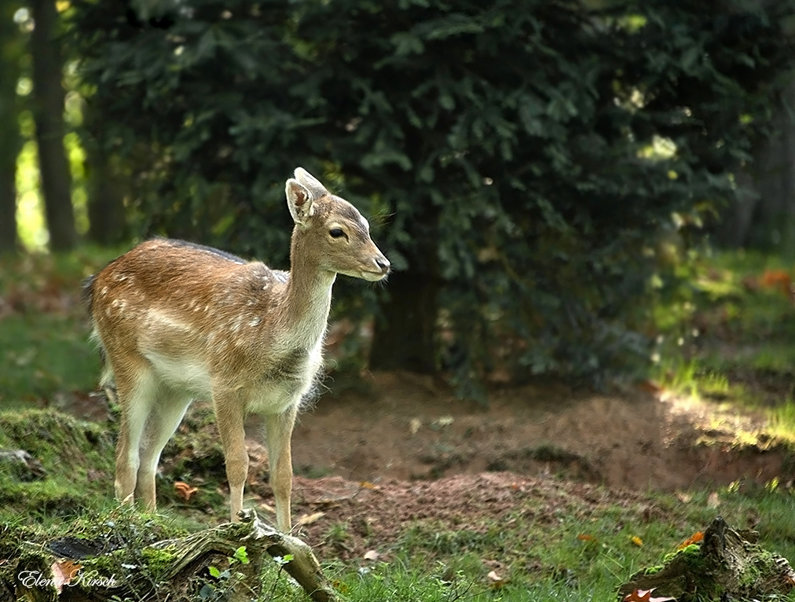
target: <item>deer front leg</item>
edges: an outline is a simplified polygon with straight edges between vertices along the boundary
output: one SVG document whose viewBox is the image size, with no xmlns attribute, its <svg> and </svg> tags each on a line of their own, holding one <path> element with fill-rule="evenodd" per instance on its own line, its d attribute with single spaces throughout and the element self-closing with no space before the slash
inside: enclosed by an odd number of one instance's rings
<svg viewBox="0 0 795 602">
<path fill-rule="evenodd" d="M 238 514 L 242 509 L 244 487 L 248 471 L 248 455 L 245 444 L 244 413 L 244 407 L 236 394 L 229 395 L 214 395 L 214 401 L 217 423 L 224 451 L 226 471 L 230 489 L 230 514 L 232 522 L 240 521 Z"/>
<path fill-rule="evenodd" d="M 269 460 L 270 482 L 275 498 L 277 521 L 277 528 L 286 534 L 291 528 L 291 495 L 293 471 L 291 453 L 291 438 L 297 412 L 297 403 L 281 414 L 265 416 L 265 422 Z"/>
</svg>

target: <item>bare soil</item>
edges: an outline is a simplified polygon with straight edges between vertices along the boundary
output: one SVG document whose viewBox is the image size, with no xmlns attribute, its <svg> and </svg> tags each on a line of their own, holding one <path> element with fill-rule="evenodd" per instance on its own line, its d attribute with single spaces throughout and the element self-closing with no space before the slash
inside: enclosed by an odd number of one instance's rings
<svg viewBox="0 0 795 602">
<path fill-rule="evenodd" d="M 383 373 L 369 376 L 367 390 L 324 395 L 301 417 L 293 438 L 295 472 L 307 476 L 337 475 L 352 481 L 365 481 L 434 479 L 459 474 L 477 474 L 487 471 L 508 471 L 527 476 L 559 475 L 569 479 L 635 489 L 673 490 L 698 485 L 725 484 L 744 477 L 762 482 L 781 475 L 787 452 L 762 433 L 764 423 L 759 415 L 734 413 L 718 404 L 678 398 L 649 386 L 606 394 L 573 390 L 561 385 L 537 385 L 493 391 L 488 406 L 458 401 L 447 386 L 434 378 L 405 373 Z M 250 431 L 256 437 L 256 424 Z"/>
<path fill-rule="evenodd" d="M 678 398 L 650 385 L 604 394 L 547 384 L 493 391 L 488 407 L 459 401 L 445 384 L 430 377 L 401 373 L 369 374 L 364 388 L 342 390 L 326 393 L 302 416 L 293 437 L 293 457 L 297 476 L 294 489 L 294 516 L 307 522 L 299 528 L 314 545 L 332 546 L 334 556 L 361 556 L 369 544 L 391 542 L 410 520 L 436 519 L 451 529 L 476 522 L 472 518 L 488 514 L 499 521 L 532 498 L 536 521 L 551 520 L 571 503 L 593 505 L 643 502 L 642 494 L 650 490 L 673 491 L 722 485 L 741 479 L 764 483 L 775 477 L 786 483 L 795 477 L 790 451 L 764 434 L 761 416 L 728 410 L 717 403 Z M 266 484 L 267 456 L 259 440 L 257 420 L 249 423 L 252 466 L 249 488 L 253 504 L 269 510 L 273 502 Z M 334 524 L 345 525 L 345 542 L 336 541 L 328 533 Z"/>
</svg>

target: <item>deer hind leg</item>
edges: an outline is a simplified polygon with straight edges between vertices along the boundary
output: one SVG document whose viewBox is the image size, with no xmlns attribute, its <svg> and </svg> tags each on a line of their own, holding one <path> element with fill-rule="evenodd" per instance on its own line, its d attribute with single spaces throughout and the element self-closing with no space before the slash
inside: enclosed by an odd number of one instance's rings
<svg viewBox="0 0 795 602">
<path fill-rule="evenodd" d="M 245 436 L 243 404 L 236 393 L 224 394 L 215 393 L 213 397 L 217 423 L 223 447 L 226 467 L 226 472 L 230 490 L 230 516 L 233 523 L 240 520 L 238 514 L 242 509 L 244 487 L 248 472 L 248 455 L 245 443 Z"/>
<path fill-rule="evenodd" d="M 274 494 L 276 509 L 278 529 L 283 532 L 289 532 L 291 528 L 291 498 L 293 471 L 291 453 L 291 438 L 297 412 L 298 406 L 295 404 L 282 414 L 265 416 L 265 424 L 267 441 L 271 487 Z"/>
<path fill-rule="evenodd" d="M 155 380 L 150 370 L 144 368 L 134 373 L 116 373 L 117 394 L 121 410 L 120 426 L 116 450 L 115 492 L 117 500 L 123 503 L 133 503 L 138 470 L 140 465 L 140 447 L 145 426 L 153 405 L 157 389 Z"/>
<path fill-rule="evenodd" d="M 147 510 L 152 511 L 156 510 L 156 487 L 155 480 L 160 457 L 163 449 L 179 425 L 192 400 L 190 396 L 169 391 L 162 390 L 156 402 L 152 407 L 148 417 L 139 449 L 139 465 L 135 490 L 135 498 L 142 502 Z"/>
</svg>

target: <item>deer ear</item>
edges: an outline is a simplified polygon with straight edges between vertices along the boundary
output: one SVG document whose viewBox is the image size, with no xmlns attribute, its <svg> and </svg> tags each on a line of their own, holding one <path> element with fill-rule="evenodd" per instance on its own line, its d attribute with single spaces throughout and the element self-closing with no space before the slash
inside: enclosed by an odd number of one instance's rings
<svg viewBox="0 0 795 602">
<path fill-rule="evenodd" d="M 325 187 L 314 177 L 304 169 L 299 167 L 294 170 L 294 177 L 312 193 L 314 199 L 317 199 L 329 194 Z"/>
<path fill-rule="evenodd" d="M 287 180 L 285 189 L 288 207 L 293 219 L 296 224 L 305 225 L 307 221 L 314 213 L 313 200 L 313 196 L 309 189 L 294 179 Z"/>
</svg>

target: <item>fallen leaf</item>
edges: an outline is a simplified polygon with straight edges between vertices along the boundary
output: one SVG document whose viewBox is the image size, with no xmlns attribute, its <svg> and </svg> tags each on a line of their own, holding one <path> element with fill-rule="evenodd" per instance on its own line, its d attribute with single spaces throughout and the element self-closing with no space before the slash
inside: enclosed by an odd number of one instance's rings
<svg viewBox="0 0 795 602">
<path fill-rule="evenodd" d="M 372 490 L 377 489 L 377 487 L 374 483 L 367 481 L 361 481 L 359 484 L 360 487 L 364 489 L 368 489 Z"/>
<path fill-rule="evenodd" d="M 192 487 L 188 484 L 181 481 L 177 481 L 174 485 L 177 494 L 185 501 L 189 501 L 192 495 L 198 491 L 198 488 Z"/>
<path fill-rule="evenodd" d="M 51 566 L 51 570 L 53 577 L 53 584 L 58 594 L 60 594 L 64 585 L 69 585 L 69 584 L 76 574 L 82 567 L 81 565 L 70 560 L 55 561 Z"/>
<path fill-rule="evenodd" d="M 684 492 L 678 491 L 675 494 L 677 498 L 678 499 L 682 502 L 685 503 L 689 503 L 692 499 L 692 494 Z"/>
<path fill-rule="evenodd" d="M 711 509 L 717 508 L 720 504 L 719 496 L 717 492 L 713 492 L 708 495 L 706 506 Z"/>
<path fill-rule="evenodd" d="M 677 550 L 681 550 L 693 544 L 703 541 L 704 535 L 702 531 L 697 531 L 692 535 L 677 546 Z"/>
<path fill-rule="evenodd" d="M 325 512 L 320 511 L 310 514 L 304 514 L 296 521 L 298 526 L 303 526 L 311 524 L 317 521 L 324 516 L 325 516 Z"/>
<path fill-rule="evenodd" d="M 375 550 L 368 550 L 362 557 L 366 560 L 377 561 L 380 556 L 380 554 Z"/>
<path fill-rule="evenodd" d="M 631 543 L 637 546 L 638 547 L 642 547 L 643 545 L 643 541 L 640 537 L 636 536 L 631 536 L 630 539 Z"/>
<path fill-rule="evenodd" d="M 577 539 L 581 541 L 587 541 L 585 542 L 596 541 L 597 539 L 598 538 L 590 534 L 582 533 L 577 535 Z"/>
<path fill-rule="evenodd" d="M 775 290 L 779 292 L 790 299 L 793 291 L 791 278 L 788 272 L 784 270 L 766 270 L 759 279 L 759 284 L 764 288 Z"/>
<path fill-rule="evenodd" d="M 623 602 L 676 602 L 675 597 L 652 597 L 651 595 L 655 588 L 648 590 L 643 590 L 637 589 L 623 598 Z"/>
<path fill-rule="evenodd" d="M 417 433 L 421 427 L 422 423 L 420 419 L 415 417 L 410 420 L 409 427 L 410 433 L 413 435 Z"/>
</svg>

